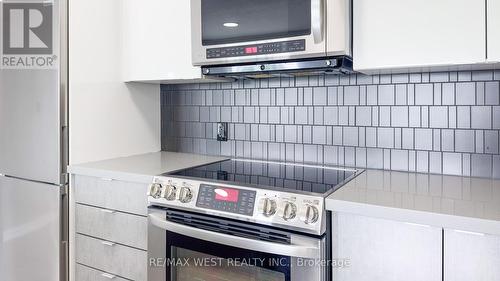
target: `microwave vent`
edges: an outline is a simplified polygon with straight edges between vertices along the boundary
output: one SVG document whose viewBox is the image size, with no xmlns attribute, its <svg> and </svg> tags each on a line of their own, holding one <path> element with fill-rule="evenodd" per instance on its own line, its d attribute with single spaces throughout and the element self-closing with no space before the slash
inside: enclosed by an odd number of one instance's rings
<svg viewBox="0 0 500 281">
<path fill-rule="evenodd" d="M 353 73 L 352 66 L 352 58 L 345 56 L 340 56 L 338 57 L 330 57 L 311 59 L 292 60 L 245 64 L 224 65 L 206 66 L 202 66 L 202 74 L 207 76 L 233 78 L 238 79 L 245 78 L 250 79 L 269 78 L 281 75 L 300 76 L 307 76 L 327 73 L 328 74 L 349 74 Z"/>
</svg>

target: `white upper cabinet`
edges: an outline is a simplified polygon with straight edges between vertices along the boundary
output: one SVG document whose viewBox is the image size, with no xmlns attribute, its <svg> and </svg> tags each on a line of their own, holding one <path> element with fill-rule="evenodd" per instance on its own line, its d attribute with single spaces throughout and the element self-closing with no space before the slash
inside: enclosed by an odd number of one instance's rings
<svg viewBox="0 0 500 281">
<path fill-rule="evenodd" d="M 202 77 L 200 68 L 191 66 L 191 20 L 190 1 L 166 0 L 125 0 L 122 23 L 123 31 L 124 81 L 160 82 L 165 83 L 195 82 Z"/>
<path fill-rule="evenodd" d="M 353 9 L 353 57 L 355 70 L 369 73 L 375 71 L 416 69 L 437 66 L 445 66 L 480 63 L 486 60 L 486 6 L 485 1 L 471 0 L 420 0 L 416 1 L 404 0 L 354 0 Z M 496 29 L 500 26 L 497 16 L 496 21 Z M 497 6 L 500 0 L 488 0 L 495 1 Z"/>
<path fill-rule="evenodd" d="M 487 7 L 488 14 L 487 18 L 488 48 L 488 61 L 493 62 L 500 62 L 500 0 L 488 0 L 488 9 Z"/>
</svg>

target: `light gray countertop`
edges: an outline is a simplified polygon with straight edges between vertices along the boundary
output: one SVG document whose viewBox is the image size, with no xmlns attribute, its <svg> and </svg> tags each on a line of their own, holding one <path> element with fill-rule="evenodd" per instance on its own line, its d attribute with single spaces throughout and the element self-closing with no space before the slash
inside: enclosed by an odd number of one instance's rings
<svg viewBox="0 0 500 281">
<path fill-rule="evenodd" d="M 132 156 L 82 164 L 70 165 L 67 170 L 71 174 L 75 174 L 128 181 L 135 182 L 151 183 L 153 177 L 165 173 L 210 163 L 223 160 L 228 158 L 206 156 L 204 155 L 182 153 L 168 152 L 161 152 L 151 153 Z"/>
<path fill-rule="evenodd" d="M 460 230 L 494 234 L 500 235 L 500 180 L 495 180 L 465 177 L 423 174 L 373 170 L 367 170 L 329 196 L 326 200 L 326 208 L 331 211 L 344 212 L 367 216 L 442 227 Z"/>
<path fill-rule="evenodd" d="M 326 200 L 326 208 L 331 211 L 342 212 L 413 223 L 429 225 L 468 231 L 487 233 L 500 235 L 500 180 L 494 180 L 464 177 L 423 174 L 374 170 L 366 170 L 341 188 L 329 196 Z M 150 183 L 153 177 L 165 173 L 223 160 L 228 158 L 192 154 L 168 152 L 158 152 L 68 166 L 69 174 L 75 174 L 143 183 Z"/>
</svg>

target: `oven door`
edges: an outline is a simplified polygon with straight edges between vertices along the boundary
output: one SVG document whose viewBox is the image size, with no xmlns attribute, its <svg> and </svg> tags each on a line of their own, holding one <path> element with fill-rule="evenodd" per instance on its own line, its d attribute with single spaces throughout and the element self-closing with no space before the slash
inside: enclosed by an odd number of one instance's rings
<svg viewBox="0 0 500 281">
<path fill-rule="evenodd" d="M 262 61 L 279 60 L 310 57 L 321 57 L 326 55 L 326 34 L 325 29 L 326 23 L 325 0 L 255 0 L 251 1 L 245 0 L 191 0 L 192 55 L 193 65 L 232 64 L 236 63 Z M 255 46 L 259 44 L 278 43 L 292 40 L 305 44 L 305 48 L 286 52 L 276 51 L 274 45 L 266 45 L 266 54 L 254 55 L 252 51 L 238 55 L 207 58 L 207 49 L 241 46 Z"/>
<path fill-rule="evenodd" d="M 204 280 L 217 281 L 221 280 L 242 281 L 258 280 L 263 281 L 322 281 L 329 280 L 327 266 L 322 266 L 317 262 L 324 259 L 325 254 L 325 238 L 319 238 L 297 235 L 258 226 L 251 226 L 242 222 L 228 221 L 221 218 L 178 211 L 174 210 L 150 209 L 149 217 L 148 242 L 148 281 L 181 281 Z"/>
</svg>

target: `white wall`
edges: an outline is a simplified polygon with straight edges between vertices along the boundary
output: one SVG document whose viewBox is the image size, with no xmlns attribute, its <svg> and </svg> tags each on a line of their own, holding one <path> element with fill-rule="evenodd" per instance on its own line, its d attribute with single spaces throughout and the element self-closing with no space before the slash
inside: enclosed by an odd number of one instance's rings
<svg viewBox="0 0 500 281">
<path fill-rule="evenodd" d="M 69 60 L 69 92 L 70 164 L 92 161 L 156 151 L 160 151 L 160 112 L 159 85 L 127 83 L 122 82 L 122 10 L 122 1 L 80 0 L 70 1 L 69 24 L 69 43 L 70 47 Z"/>
</svg>

